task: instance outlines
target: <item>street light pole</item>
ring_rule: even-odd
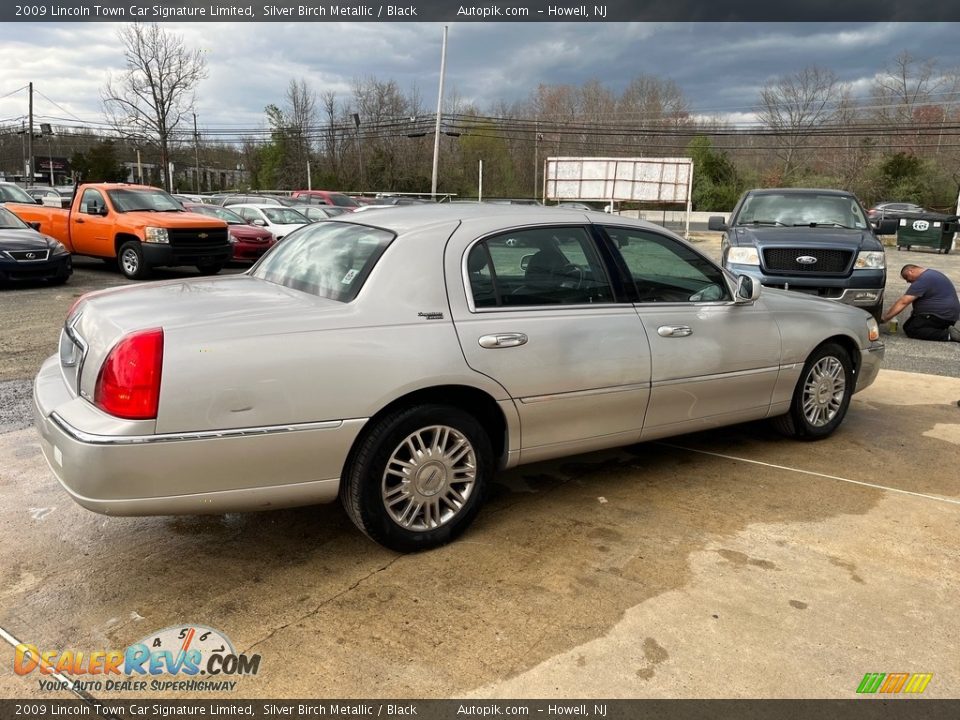
[[[444,84],[446,51],[448,30],[448,26],[444,26],[443,31],[443,36],[439,88],[436,121],[433,159],[431,193],[431,200],[436,201],[437,184],[438,176],[438,165],[440,134]]]

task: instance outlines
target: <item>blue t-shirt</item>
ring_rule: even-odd
[[[907,289],[906,294],[917,298],[913,304],[913,312],[919,314],[929,314],[951,322],[960,321],[960,302],[957,292],[949,278],[939,271],[927,268]]]

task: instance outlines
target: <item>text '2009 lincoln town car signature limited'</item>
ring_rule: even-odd
[[[46,361],[35,381],[35,407],[44,453],[64,488],[81,506],[110,515],[190,514],[278,508],[340,500],[355,523],[371,538],[400,552],[433,547],[458,536],[476,516],[494,471],[526,463],[768,417],[785,433],[809,440],[828,436],[841,424],[853,393],[874,382],[883,352],[876,323],[864,310],[773,289],[723,270],[677,236],[649,223],[578,210],[459,204],[379,210],[309,225],[288,236],[242,276],[162,282],[107,290],[83,296],[68,314],[57,354]]]

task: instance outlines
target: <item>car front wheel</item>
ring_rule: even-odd
[[[128,241],[121,246],[118,253],[117,259],[120,271],[126,277],[130,279],[144,279],[149,276],[149,270],[144,261],[143,252],[139,241]]]
[[[373,540],[397,552],[409,552],[434,548],[453,540],[469,526],[479,510],[485,490],[493,471],[493,454],[488,434],[472,415],[451,406],[424,404],[396,411],[378,420],[361,441],[341,482],[340,499],[354,523]]]
[[[806,361],[794,393],[789,412],[782,416],[773,419],[775,428],[786,435],[805,440],[816,440],[826,438],[837,429],[845,417],[854,388],[854,380],[850,355],[843,347],[834,343],[825,343],[816,349]]]

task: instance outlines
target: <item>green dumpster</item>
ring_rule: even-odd
[[[913,213],[900,218],[896,241],[898,250],[905,248],[910,250],[916,247],[927,247],[946,254],[951,250],[954,234],[958,228],[958,218],[954,215],[944,215],[932,213]]]

